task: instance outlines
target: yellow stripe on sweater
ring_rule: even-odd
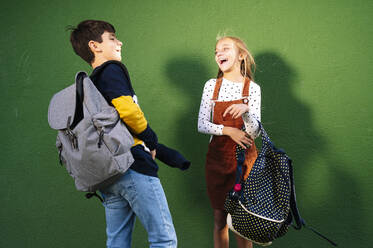
[[[147,125],[147,120],[146,120],[142,111],[139,106],[139,105],[136,104],[131,96],[120,96],[120,97],[112,99],[112,103],[118,112],[120,117],[126,124],[130,129],[130,130],[136,134],[138,134],[142,132],[146,129]],[[136,144],[136,140],[135,138],[135,142]]]
[[[145,143],[143,141],[136,137],[133,137],[134,141],[134,144],[131,146],[142,145]]]

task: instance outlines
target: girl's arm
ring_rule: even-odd
[[[253,82],[251,82],[250,89],[250,95],[248,104],[249,108],[249,111],[243,114],[242,117],[244,121],[246,132],[254,139],[259,136],[260,132],[259,125],[258,121],[261,121],[261,91],[260,86]]]
[[[223,125],[219,125],[212,123],[211,119],[212,111],[212,107],[211,100],[214,92],[216,80],[214,79],[210,79],[210,80],[206,82],[204,87],[200,106],[198,118],[198,132],[199,132],[212,135],[223,135]]]

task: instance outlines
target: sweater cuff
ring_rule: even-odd
[[[177,151],[162,144],[158,143],[156,150],[157,150],[156,154],[156,158],[158,159],[167,165],[184,170],[188,169],[190,167],[191,163],[190,161],[183,157],[184,156]]]
[[[147,125],[146,129],[142,132],[136,135],[137,137],[143,141],[144,141],[145,145],[152,151],[152,150],[156,149],[156,147],[158,143],[158,139],[156,133],[151,129],[149,125]]]

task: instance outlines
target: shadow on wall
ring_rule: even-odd
[[[360,241],[356,240],[362,230],[356,221],[363,217],[357,210],[361,204],[357,196],[358,186],[355,180],[342,169],[346,167],[327,142],[313,122],[312,106],[308,106],[297,96],[295,89],[301,81],[294,69],[280,56],[274,52],[266,52],[256,55],[257,69],[255,80],[262,88],[262,122],[273,141],[281,148],[285,149],[294,162],[298,207],[302,216],[308,223],[333,240],[338,243],[352,246],[353,242]],[[170,82],[185,95],[185,102],[188,106],[184,108],[179,120],[175,122],[176,130],[174,142],[182,153],[193,162],[186,176],[181,178],[180,187],[186,188],[183,192],[188,214],[183,213],[184,238],[190,242],[196,242],[202,245],[211,243],[212,217],[211,207],[207,198],[204,173],[204,165],[208,142],[208,136],[197,133],[198,111],[204,83],[213,75],[201,58],[185,55],[180,55],[169,59],[166,65],[166,72]],[[292,230],[284,237],[274,243],[274,247],[329,247],[328,243],[307,230],[299,231]],[[190,241],[191,237],[204,237],[203,240]]]
[[[262,122],[274,141],[279,140],[286,151],[292,151],[292,158],[296,160],[308,161],[312,158],[314,153],[320,150],[324,150],[326,145],[325,141],[313,124],[310,107],[306,105],[298,98],[294,92],[297,83],[299,83],[296,72],[280,56],[275,53],[267,52],[255,56],[257,66],[257,70],[255,74],[255,79],[261,87],[262,93]]]
[[[257,67],[255,78],[262,90],[262,122],[273,141],[277,146],[283,148],[293,160],[298,207],[302,217],[310,224],[337,243],[348,246],[353,244],[359,236],[361,229],[355,220],[361,220],[363,216],[357,210],[361,204],[356,196],[358,186],[355,180],[342,169],[346,167],[333,149],[329,147],[327,142],[313,123],[311,108],[301,101],[294,92],[297,85],[301,82],[293,68],[275,52],[264,52],[255,56]],[[295,240],[290,241],[296,247],[329,247],[329,244],[305,230],[301,232],[292,231],[292,236]],[[290,239],[286,236],[279,242],[289,245]],[[317,86],[315,77],[315,87]]]
[[[181,179],[180,186],[185,189],[183,192],[186,203],[184,210],[189,212],[184,214],[184,219],[183,226],[188,225],[188,221],[191,228],[185,229],[188,233],[189,238],[188,242],[195,242],[200,245],[204,242],[211,243],[212,217],[212,211],[207,197],[205,179],[205,159],[209,137],[205,135],[198,133],[197,126],[199,108],[204,84],[211,76],[206,65],[200,57],[182,54],[171,58],[166,62],[166,72],[172,87],[177,89],[182,93],[185,104],[179,119],[175,121],[175,139],[173,143],[177,144],[177,149],[181,151],[192,163],[191,167]],[[203,237],[204,240],[198,240],[198,237]],[[189,218],[186,219],[189,213]]]

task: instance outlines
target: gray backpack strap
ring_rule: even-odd
[[[73,122],[71,125],[72,130],[84,117],[83,108],[84,93],[83,88],[83,79],[88,75],[84,72],[78,72],[76,75],[75,79],[76,91],[76,97],[75,112]]]
[[[93,115],[97,113],[102,111],[103,108],[109,106],[104,98],[101,94],[97,89],[88,76],[85,72],[78,72],[75,77],[76,93],[76,103],[74,119],[73,123],[71,124],[71,128],[73,128],[83,119],[84,115],[84,110],[83,105],[84,103],[90,115]]]
[[[109,107],[110,106],[107,102],[106,100],[98,90],[89,77],[85,74],[84,77],[83,82],[83,86],[84,94],[86,97],[84,99],[84,103],[90,115],[93,115],[100,112],[105,108]],[[79,77],[80,75],[78,73],[77,82],[79,82]]]

